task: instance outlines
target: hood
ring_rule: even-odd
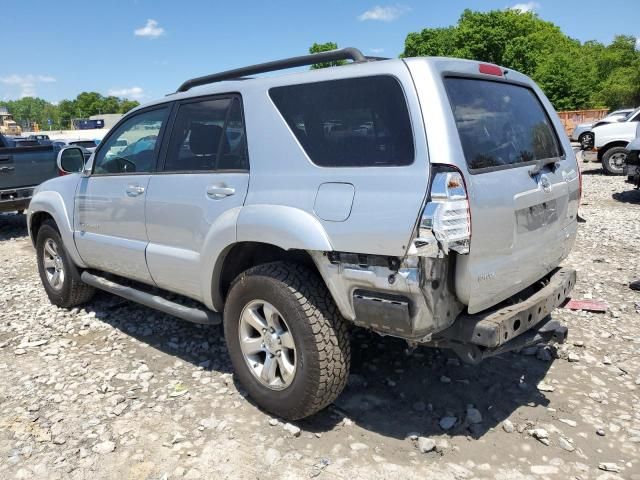
[[[598,126],[593,128],[592,130],[595,136],[594,146],[598,148],[615,141],[622,142],[629,142],[635,139],[637,123],[635,122],[617,122]]]

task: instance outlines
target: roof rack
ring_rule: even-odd
[[[191,79],[184,82],[178,89],[176,93],[187,91],[194,87],[218,82],[228,80],[239,79],[245,76],[292,68],[320,63],[351,59],[355,63],[362,63],[374,59],[366,57],[361,51],[355,48],[350,47],[341,49],[294,57],[243,67]]]

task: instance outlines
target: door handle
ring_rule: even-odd
[[[0,167],[0,173],[8,173],[15,170],[15,167]]]
[[[235,192],[235,188],[229,187],[224,184],[219,185],[214,185],[207,187],[207,194],[210,198],[215,199],[221,199],[233,195]]]
[[[138,185],[134,185],[132,184],[127,187],[126,191],[127,195],[131,197],[135,197],[140,195],[144,193],[145,189],[144,187]]]

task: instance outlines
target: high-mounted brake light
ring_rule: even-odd
[[[503,76],[503,71],[499,66],[491,64],[485,64],[483,63],[479,65],[479,71],[480,73],[492,75],[497,76]]]

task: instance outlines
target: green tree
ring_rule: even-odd
[[[136,107],[139,106],[139,102],[134,100],[129,100],[123,99],[119,104],[118,111],[113,113],[120,113],[124,114]]]
[[[0,106],[6,107],[17,122],[25,128],[30,128],[35,122],[43,129],[48,129],[48,119],[52,120],[51,129],[71,129],[72,120],[76,118],[87,118],[93,115],[116,113],[125,113],[140,104],[136,101],[112,96],[106,97],[96,92],[82,92],[74,100],[64,100],[56,105],[39,98],[25,97],[18,100],[0,102]]]
[[[319,53],[333,50],[338,49],[337,43],[333,42],[320,43],[322,44],[314,43],[309,49],[309,53]],[[347,63],[345,60],[337,60],[339,61],[325,62],[311,65],[311,69],[317,69],[330,67],[343,65]]]
[[[541,87],[557,109],[575,109],[605,106],[611,108],[640,104],[640,53],[635,47],[635,37],[618,35],[608,47],[593,41],[582,44],[564,34],[557,25],[543,20],[533,13],[508,10],[499,10],[484,12],[464,10],[456,25],[444,28],[430,28],[408,34],[405,41],[405,49],[401,56],[447,56],[478,60],[498,64],[521,72],[533,78]]]

